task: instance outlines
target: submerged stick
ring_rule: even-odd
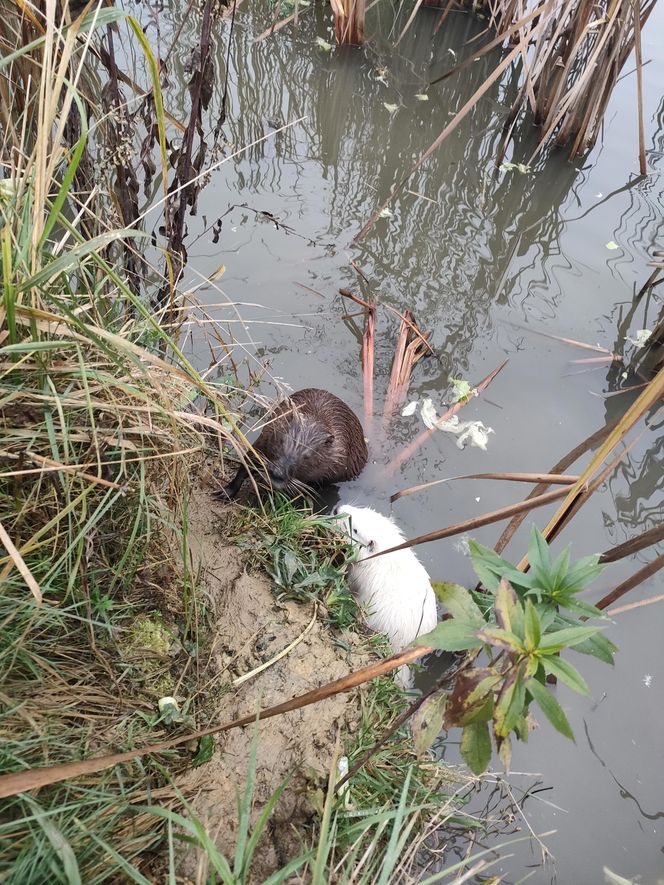
[[[638,552],[643,549],[664,540],[664,522],[621,544],[613,547],[601,554],[599,562],[603,563],[609,563],[614,562]]]
[[[648,578],[655,574],[664,567],[664,554],[662,554],[639,570],[608,594],[601,599],[596,605],[598,609],[603,610]]]
[[[517,47],[501,62],[452,119],[429,147],[421,155],[413,166],[396,184],[392,189],[386,200],[376,210],[353,239],[354,244],[363,240],[380,216],[382,211],[387,208],[394,198],[405,186],[415,173],[438,148],[449,135],[453,132],[479,100],[502,75],[506,69],[510,66],[520,52],[521,48]]]
[[[639,158],[640,174],[644,176],[647,174],[644,125],[642,62],[640,5],[639,0],[634,0],[634,45],[636,68],[637,94],[638,126]]]

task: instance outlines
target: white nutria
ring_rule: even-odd
[[[394,521],[371,508],[340,505],[333,510],[334,515],[345,517],[342,523],[358,550],[358,559],[350,567],[348,577],[349,586],[363,610],[367,624],[374,631],[387,634],[393,652],[402,651],[418,636],[430,632],[438,623],[435,597],[428,574],[411,549],[405,549],[372,559],[367,559],[374,554],[398,545],[406,539]],[[412,673],[406,665],[399,670],[398,679],[405,689],[412,686]]]

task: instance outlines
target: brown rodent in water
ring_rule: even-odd
[[[256,469],[258,482],[276,490],[297,493],[313,487],[351,480],[359,475],[367,462],[368,456],[362,425],[351,409],[335,395],[323,389],[307,388],[294,393],[287,399],[279,403],[253,446],[266,463],[264,469],[256,458],[250,460]],[[232,481],[216,495],[235,497],[248,474],[246,467],[241,465]]]

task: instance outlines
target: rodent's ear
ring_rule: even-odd
[[[328,434],[327,438],[326,439],[326,445],[330,446],[334,443],[335,439],[335,438],[334,434]]]

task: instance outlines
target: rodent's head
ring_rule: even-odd
[[[272,446],[271,457],[267,465],[270,482],[273,488],[279,490],[294,490],[301,485],[316,481],[321,472],[321,466],[330,455],[330,448],[336,439],[333,435],[323,431],[316,425],[296,416],[277,437],[278,445]]]
[[[333,516],[340,517],[339,522],[344,531],[348,534],[355,545],[361,548],[360,559],[365,555],[369,555],[376,551],[377,543],[373,530],[374,526],[372,517],[378,514],[370,508],[360,508],[349,505],[336,505],[332,512]]]
[[[356,507],[349,505],[337,505],[333,511],[333,515],[344,517],[340,521],[353,542],[360,548],[359,559],[364,559],[374,553],[387,550],[402,543],[405,539],[402,532],[392,519],[369,507]]]

